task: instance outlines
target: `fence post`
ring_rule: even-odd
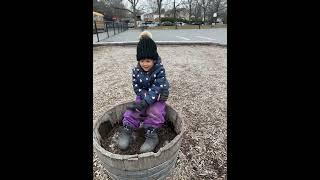
[[[107,22],[106,21],[105,24],[107,32],[108,37],[109,39],[108,26]]]
[[[114,20],[113,23],[114,34],[115,36],[115,31]]]
[[[96,21],[94,21],[95,28],[98,41],[99,43],[98,29],[97,31]]]

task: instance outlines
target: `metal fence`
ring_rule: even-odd
[[[127,30],[128,30],[128,24],[123,22],[105,21],[104,20],[103,26],[98,26],[98,24],[95,20],[93,23],[93,34],[95,34],[98,42],[101,40],[106,39],[114,35],[118,34]]]

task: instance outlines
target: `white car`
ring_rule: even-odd
[[[176,25],[180,26],[184,26],[186,24],[183,22],[176,22]]]
[[[130,22],[132,23],[128,23],[128,27],[130,28],[134,28],[134,23]]]

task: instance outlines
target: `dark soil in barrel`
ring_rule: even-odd
[[[101,146],[108,151],[115,154],[128,155],[139,154],[139,150],[141,146],[144,142],[145,141],[144,132],[144,128],[139,128],[134,131],[132,136],[132,140],[127,150],[122,150],[117,146],[117,142],[122,126],[118,125],[115,125],[110,132],[110,130],[108,130],[104,131],[110,133],[103,135],[100,130],[100,132],[102,140],[101,141]],[[156,147],[153,152],[157,152],[160,148],[164,146],[172,140],[174,139],[177,134],[174,130],[172,125],[171,124],[167,124],[160,128],[159,129],[158,133],[159,139],[159,143]],[[110,128],[110,126],[104,126],[106,128]],[[102,127],[101,125],[101,130],[103,127],[103,125]]]

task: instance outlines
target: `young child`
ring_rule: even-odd
[[[141,153],[153,151],[159,142],[159,138],[157,132],[159,128],[161,128],[165,120],[165,101],[167,100],[169,93],[169,84],[166,78],[165,71],[160,58],[157,52],[157,48],[156,44],[152,39],[152,33],[145,31],[139,35],[139,42],[137,46],[137,55],[136,55],[138,63],[136,67],[132,71],[132,80],[134,92],[137,94],[135,103],[127,107],[123,120],[123,126],[118,141],[119,148],[123,150],[127,149],[131,141],[131,137],[133,130],[139,127],[141,122],[143,122],[143,126],[145,130],[145,141],[140,150]]]

